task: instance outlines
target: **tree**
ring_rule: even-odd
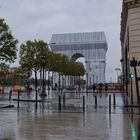
[[[9,65],[8,65],[4,63],[0,63],[0,84],[4,85],[8,83],[6,82],[10,81],[8,80],[9,72]]]
[[[0,60],[8,62],[14,62],[14,61],[16,58],[16,54],[17,48],[16,50],[16,45],[18,42],[13,36],[11,33],[10,29],[9,31],[9,26],[3,21],[5,20],[0,18]]]
[[[47,43],[41,40],[38,41],[36,40],[32,41],[28,41],[24,44],[21,45],[20,50],[20,63],[23,68],[27,68],[27,70],[33,70],[35,74],[35,82],[36,98],[36,110],[37,108],[37,72],[39,69],[46,68],[48,61],[48,56],[49,50],[47,46]]]
[[[34,72],[35,68],[37,70],[42,68],[42,65],[45,65],[46,68],[48,61],[48,56],[49,50],[47,46],[47,43],[43,42],[45,41],[39,40],[40,41],[35,40],[33,41],[28,41],[24,44],[21,45],[20,50],[20,63],[22,67],[26,67],[29,71],[30,70],[32,69]]]
[[[85,69],[83,64],[79,62],[75,62],[74,66],[72,67],[74,67],[74,71],[73,71],[76,76],[81,75],[82,77],[85,73]]]
[[[20,67],[11,67],[9,70],[8,78],[7,83],[7,84],[14,85],[18,84],[19,85],[23,85],[25,82],[26,77],[24,76],[24,72],[25,70]]]

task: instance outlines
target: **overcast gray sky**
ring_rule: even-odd
[[[120,67],[120,39],[119,41],[120,35],[120,18],[122,7],[122,0],[0,0],[0,17],[5,19],[6,23],[9,25],[11,30],[14,35],[19,41],[19,45],[24,42],[28,40],[41,39],[49,43],[52,34],[55,33],[83,32],[105,31],[105,32],[108,43],[107,61],[106,76],[108,82],[111,78],[115,82],[117,73],[115,70],[116,67]],[[18,62],[15,63],[18,64]]]

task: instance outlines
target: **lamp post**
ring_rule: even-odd
[[[86,73],[86,91],[88,94],[88,73]]]
[[[40,95],[42,97],[46,97],[47,96],[45,92],[45,58],[46,57],[42,56],[42,73],[43,71],[42,78],[43,78],[42,81],[42,91]]]
[[[118,82],[118,77],[120,69],[121,68],[115,68],[115,72],[116,70],[117,72],[116,82]]]
[[[80,92],[80,71],[79,73],[79,94]]]
[[[46,58],[43,54],[42,57],[42,69],[43,73],[42,77],[43,75],[42,84],[42,91],[40,95],[42,97],[46,97],[47,95],[45,92],[45,69],[46,59],[45,61]],[[49,43],[51,44],[47,44],[47,46],[57,44],[55,43]],[[44,51],[42,48],[42,53]]]
[[[130,66],[134,68],[135,82],[136,87],[137,99],[138,104],[139,114],[140,116],[140,101],[139,88],[137,74],[137,70],[136,69],[137,63],[137,59],[136,61],[134,56],[132,61],[131,59],[130,65],[132,65]]]
[[[48,69],[48,96],[50,92],[50,71]]]

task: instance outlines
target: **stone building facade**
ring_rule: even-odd
[[[137,100],[136,83],[136,79],[134,78],[129,78],[129,74],[132,73],[134,73],[134,68],[130,66],[130,61],[132,61],[133,57],[137,60],[137,65],[136,67],[138,80],[140,76],[140,0],[123,0],[122,12],[121,19],[121,30],[120,37],[121,43],[122,57],[121,61],[122,65],[122,74],[123,84],[126,95],[127,96],[125,96],[128,102],[131,103],[137,104]],[[140,82],[138,82],[139,88],[140,86]]]

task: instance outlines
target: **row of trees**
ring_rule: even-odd
[[[20,52],[20,63],[22,67],[22,69],[26,71],[29,70],[33,70],[34,72],[39,70],[43,68],[42,67],[43,65],[45,69],[51,71],[62,73],[65,75],[74,75],[78,76],[80,73],[80,75],[84,75],[85,71],[83,64],[79,62],[75,62],[69,59],[66,55],[62,54],[57,54],[49,50],[47,43],[41,40],[38,41],[36,40],[32,41],[28,41],[24,44],[21,45]]]
[[[26,74],[21,74],[21,71],[20,73],[19,68],[13,67],[11,67],[7,64],[2,62],[1,64],[0,62],[0,85],[9,85],[18,84],[22,85],[25,84],[27,78],[27,74],[25,75]]]
[[[20,68],[19,66],[17,70],[16,68],[16,74],[20,75],[20,76],[27,72],[28,71],[34,71],[36,82],[37,80],[37,72],[40,70],[42,70],[42,68],[50,71],[57,72],[61,73],[65,75],[72,75],[77,76],[81,75],[81,76],[85,74],[85,70],[83,64],[78,62],[74,62],[71,60],[65,55],[61,54],[57,54],[51,51],[49,48],[47,43],[41,40],[37,40],[31,41],[29,40],[23,44],[21,44],[19,52],[20,52],[19,56]],[[8,26],[5,22],[4,19],[0,19],[0,59],[1,63],[0,70],[0,80],[4,79],[4,76],[2,79],[2,67],[7,66],[8,70],[9,69],[9,65],[4,64],[3,62],[7,62],[11,63],[15,61],[17,57],[17,51],[18,51],[16,46],[18,42],[17,39],[14,38],[10,31]],[[6,72],[8,74],[5,70],[4,73]]]

